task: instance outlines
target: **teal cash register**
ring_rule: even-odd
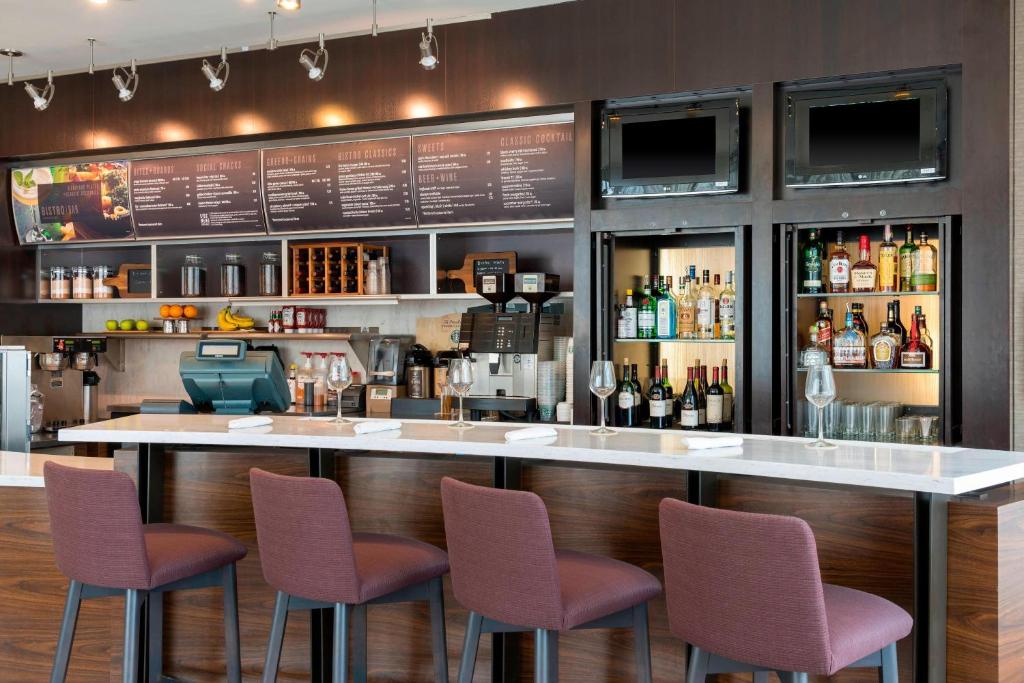
[[[192,402],[157,400],[143,401],[141,413],[177,413],[214,412],[219,414],[242,415],[260,412],[285,412],[290,406],[290,393],[282,364],[275,351],[250,350],[244,340],[200,338],[195,351],[182,352],[179,363],[179,371],[185,390]]]

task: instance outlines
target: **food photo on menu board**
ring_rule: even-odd
[[[11,170],[11,190],[14,221],[21,243],[25,244],[36,243],[123,239],[133,237],[128,191],[128,167],[125,161],[112,161],[17,168]]]

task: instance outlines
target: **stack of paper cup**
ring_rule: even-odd
[[[574,365],[574,340],[569,336],[566,348],[565,368],[566,374],[566,401],[571,407],[573,403],[573,387]]]
[[[558,369],[560,364],[556,361],[539,361],[537,375],[537,402],[541,421],[550,422],[555,420],[556,407],[561,399],[561,390],[564,385],[564,379]]]

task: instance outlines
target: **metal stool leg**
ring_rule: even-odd
[[[140,653],[139,637],[141,617],[141,600],[144,594],[136,589],[126,590],[125,609],[125,622],[123,672],[122,679],[123,683],[135,683],[138,679],[138,669]]]
[[[278,669],[286,624],[288,615],[289,595],[279,591],[276,596],[275,606],[267,648],[262,679],[262,683],[276,683]]]
[[[482,616],[471,611],[468,618],[458,676],[458,683],[472,683],[480,637],[482,624]]]
[[[334,606],[334,630],[332,678],[332,683],[345,683],[347,680],[348,658],[349,622],[350,605],[337,602]]]
[[[430,595],[429,603],[430,609],[432,652],[435,674],[435,683],[449,683],[446,631],[443,594],[443,579],[439,577],[431,580],[429,589]]]
[[[149,683],[160,683],[162,677],[163,631],[163,593],[155,592],[147,595],[148,643],[147,647],[148,657],[148,672]]]
[[[72,580],[69,584],[57,648],[50,679],[51,683],[64,683],[66,678],[81,600],[82,586],[79,582]]]
[[[705,683],[710,654],[694,646],[691,649],[690,659],[687,669],[686,683]]]
[[[535,683],[549,683],[547,679],[547,653],[546,655],[547,640],[545,636],[546,631],[543,629],[535,629],[534,648],[535,659],[534,670],[534,679]]]
[[[896,644],[892,643],[881,650],[881,658],[880,677],[881,683],[898,683],[898,668]]]
[[[766,671],[760,671],[758,672],[754,672],[753,677],[753,683],[770,683],[770,673]]]
[[[365,604],[352,606],[351,622],[352,636],[352,656],[353,682],[358,683],[366,683],[368,674],[367,651],[367,608]]]
[[[636,676],[637,683],[652,683],[652,668],[649,637],[648,610],[647,603],[633,607],[633,621]]]
[[[240,644],[237,597],[237,580],[235,563],[231,563],[223,569],[223,601],[225,636],[225,653],[227,680],[231,683],[242,683],[240,652]]]

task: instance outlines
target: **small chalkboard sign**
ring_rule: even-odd
[[[471,253],[466,255],[463,265],[460,269],[438,271],[439,279],[447,281],[455,280],[462,281],[467,293],[476,293],[475,283],[477,276],[516,273],[517,259],[517,253],[513,251],[503,252]]]
[[[152,288],[152,270],[150,264],[121,264],[117,276],[104,279],[104,284],[116,288],[120,298],[147,298],[151,296]]]
[[[510,271],[511,260],[505,256],[501,258],[494,258],[478,259],[473,262],[473,268],[474,282],[478,276],[504,274],[515,271]]]

